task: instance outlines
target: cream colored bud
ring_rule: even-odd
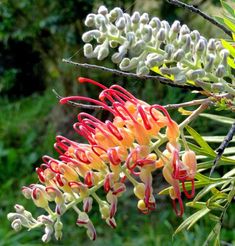
[[[154,17],[150,20],[149,24],[152,28],[156,28],[158,31],[161,27],[161,21],[158,19],[160,18]]]
[[[196,44],[200,38],[200,33],[196,30],[195,30],[191,32],[190,35],[192,39]]]
[[[94,27],[95,25],[95,14],[90,14],[86,17],[85,21],[85,25],[89,27]]]
[[[140,16],[139,12],[136,11],[132,14],[131,18],[131,22],[135,24],[137,24],[140,20]]]
[[[180,34],[184,35],[185,34],[189,34],[190,32],[190,30],[187,25],[183,24],[181,28],[180,29]]]
[[[221,64],[217,67],[216,72],[216,76],[220,78],[224,77],[225,75],[226,70],[225,69],[224,65]]]
[[[137,205],[138,209],[142,211],[147,209],[145,204],[144,200],[140,199],[142,200],[139,200]]]
[[[174,60],[178,62],[180,61],[184,58],[185,54],[184,50],[183,49],[179,49],[174,53],[173,57],[173,61]]]
[[[125,24],[125,19],[126,18],[122,17],[118,19],[116,23],[116,26],[119,30],[123,30],[125,27],[126,22]]]
[[[109,54],[109,49],[107,47],[103,47],[103,46],[99,49],[97,57],[98,60],[102,60],[106,58]]]
[[[187,150],[182,156],[182,161],[184,165],[188,168],[188,177],[190,178],[194,178],[194,177],[196,173],[197,165],[196,156],[195,152],[191,150]]]
[[[149,68],[146,66],[139,66],[137,69],[136,74],[137,72],[137,76],[143,76],[149,74]]]
[[[171,75],[176,75],[180,73],[181,72],[180,68],[176,67],[166,68],[167,67],[163,67],[159,70],[164,74]]]
[[[164,56],[162,55],[150,54],[147,56],[146,65],[150,68],[151,68],[155,66],[161,66],[164,62]]]
[[[143,183],[138,183],[134,188],[134,192],[135,196],[139,199],[144,199],[145,195],[145,184]]]
[[[171,27],[172,32],[177,33],[179,33],[181,28],[180,22],[177,20],[175,21],[174,21]]]
[[[57,231],[59,230],[60,232],[63,228],[63,223],[62,222],[57,220],[54,225],[54,230]]]
[[[161,20],[161,25],[165,30],[165,34],[166,32],[167,36],[170,30],[170,26],[169,23],[165,20],[164,20],[162,22]]]
[[[157,34],[157,40],[163,42],[165,40],[166,36],[165,29],[164,28],[160,28],[160,29]]]
[[[205,51],[206,45],[206,44],[205,40],[201,38],[196,45],[196,51],[201,53]]]
[[[215,51],[216,49],[215,39],[209,39],[207,47],[209,51]]]
[[[91,41],[92,41],[95,37],[96,39],[100,37],[101,35],[100,31],[96,30],[93,30],[89,31],[83,34],[82,36],[82,40],[87,43]]]
[[[21,220],[19,219],[15,219],[11,224],[11,226],[14,230],[18,232],[19,231],[23,228],[22,227]]]
[[[22,206],[18,204],[17,203],[14,207],[16,212],[22,214],[25,210],[26,209]]]
[[[207,61],[205,67],[205,71],[209,72],[212,71],[214,62],[215,60],[215,55],[211,54],[209,54],[209,56],[208,54],[206,59]]]
[[[148,13],[143,13],[140,18],[140,22],[144,24],[147,24],[149,21],[149,17]]]
[[[205,75],[205,70],[203,69],[198,69],[196,70],[189,70],[186,74],[186,75],[188,78],[188,79],[192,80],[196,80],[198,78],[204,77]]]
[[[99,208],[102,218],[103,219],[107,219],[109,217],[110,213],[110,208],[107,202],[103,202],[101,206]]]
[[[104,16],[108,14],[108,10],[105,6],[101,5],[103,6],[100,6],[98,10],[98,14],[100,14],[104,15]]]

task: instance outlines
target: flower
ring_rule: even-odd
[[[164,107],[156,104],[150,105],[136,98],[122,87],[118,85],[113,85],[108,88],[92,79],[79,78],[80,83],[92,83],[102,89],[98,100],[80,96],[72,96],[61,99],[59,103],[64,104],[69,101],[74,100],[84,101],[98,105],[112,114],[113,119],[104,122],[88,113],[82,112],[77,115],[78,120],[73,126],[75,131],[86,139],[88,143],[78,143],[60,135],[56,137],[55,148],[59,154],[59,160],[46,156],[42,157],[43,162],[36,170],[40,184],[33,184],[28,187],[23,187],[22,192],[27,199],[32,199],[35,205],[45,210],[47,214],[35,219],[26,210],[17,208],[15,213],[11,213],[8,217],[12,222],[12,227],[16,230],[20,230],[22,225],[30,229],[44,225],[46,230],[42,240],[48,242],[54,232],[55,239],[61,239],[63,225],[61,221],[62,215],[70,209],[74,209],[78,216],[76,224],[86,228],[87,233],[91,240],[96,240],[96,231],[88,215],[91,210],[94,201],[98,203],[101,217],[112,228],[116,227],[115,215],[118,208],[118,199],[126,190],[126,181],[129,180],[133,185],[133,191],[138,200],[137,208],[145,215],[156,208],[156,202],[152,185],[153,180],[152,174],[155,170],[163,167],[163,175],[165,179],[173,188],[170,193],[174,206],[177,215],[181,216],[184,212],[179,183],[182,182],[183,191],[189,199],[194,195],[194,177],[196,170],[196,159],[193,151],[187,150],[180,161],[180,149],[179,140],[180,132],[178,124],[172,119]],[[188,194],[184,183],[188,179],[192,184],[192,193]],[[98,193],[102,186],[107,197],[102,197]],[[176,200],[180,206],[179,212],[176,208]],[[52,202],[56,206],[51,206]]]

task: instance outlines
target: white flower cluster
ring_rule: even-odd
[[[96,58],[101,61],[109,55],[111,48],[117,49],[112,55],[112,61],[119,65],[120,69],[124,71],[129,71],[136,70],[137,75],[142,76],[148,74],[153,67],[158,67],[163,75],[173,75],[174,81],[178,83],[185,83],[189,80],[197,80],[212,81],[219,87],[222,78],[231,76],[227,63],[228,51],[224,49],[220,42],[213,39],[208,40],[200,34],[197,30],[191,31],[186,24],[182,25],[177,20],[171,25],[165,20],[161,21],[156,16],[151,19],[147,13],[141,14],[135,11],[131,16],[117,7],[109,12],[105,6],[101,6],[98,10],[98,14],[89,14],[85,21],[85,25],[93,29],[83,34],[82,38],[85,43],[84,48],[84,53],[87,58]],[[96,46],[95,40],[98,44]]]

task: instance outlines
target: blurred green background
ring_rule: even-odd
[[[156,82],[136,80],[118,77],[108,73],[78,68],[68,64],[62,63],[62,59],[71,57],[75,61],[99,64],[96,60],[88,60],[83,57],[81,35],[86,29],[83,23],[85,16],[92,11],[96,11],[99,5],[104,4],[110,9],[116,6],[123,8],[129,13],[135,10],[142,12],[146,11],[152,16],[158,16],[171,22],[176,19],[189,25],[191,29],[198,29],[205,37],[218,37],[223,35],[220,31],[194,14],[170,5],[165,0],[134,1],[127,1],[65,0],[0,0],[0,7],[0,245],[41,245],[42,229],[29,232],[23,230],[19,233],[14,232],[6,218],[7,213],[12,212],[14,203],[19,203],[23,205],[35,215],[39,215],[32,202],[24,199],[20,192],[21,186],[36,182],[35,167],[41,164],[41,156],[48,155],[59,156],[53,149],[56,134],[61,134],[69,138],[82,141],[73,130],[72,125],[79,110],[70,106],[59,105],[57,99],[51,89],[55,89],[60,95],[88,95],[94,97],[99,93],[90,85],[77,85],[76,80],[77,76],[89,77],[108,85],[116,83],[124,86],[138,97],[150,103],[166,104],[183,102],[198,97],[185,90],[164,86]],[[200,221],[192,231],[180,233],[172,240],[172,233],[183,220],[176,217],[172,211],[171,203],[168,197],[157,197],[157,210],[149,215],[142,215],[137,211],[136,202],[130,187],[119,203],[117,217],[118,226],[116,230],[111,229],[102,222],[96,208],[91,216],[97,230],[98,236],[97,242],[90,242],[83,228],[78,228],[75,224],[76,216],[72,211],[63,217],[64,227],[64,236],[61,242],[51,241],[48,245],[111,245],[115,246],[124,245],[196,245],[200,246],[212,227],[211,222],[204,220]],[[209,135],[223,135],[228,130],[227,126],[216,125],[200,119],[191,125],[202,133]],[[226,217],[222,234],[222,241],[235,245],[235,223],[232,215],[235,211],[234,206]],[[212,15],[220,11],[219,1],[215,0],[187,1]],[[155,184],[156,194],[162,188],[160,172],[155,175]],[[173,118],[179,121],[183,118],[177,112],[171,111]],[[108,67],[115,67],[107,60],[101,63]],[[101,116],[99,112],[88,111],[96,115]],[[186,209],[185,217],[190,214],[190,210]],[[203,123],[203,129],[199,128]]]

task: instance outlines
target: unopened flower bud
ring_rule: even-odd
[[[143,24],[147,24],[149,21],[149,17],[148,13],[143,13],[140,18],[140,22]]]
[[[164,62],[164,56],[160,55],[153,54],[149,54],[147,57],[146,64],[149,68],[151,68],[155,66],[161,66]]]
[[[87,43],[91,41],[95,38],[96,38],[96,39],[100,37],[101,35],[100,31],[96,30],[90,30],[92,31],[85,32],[82,36],[82,40]]]
[[[110,212],[110,208],[107,202],[103,202],[101,206],[99,208],[101,215],[103,219],[107,219],[109,216]]]
[[[116,26],[119,30],[123,30],[125,27],[125,21],[124,17],[122,17],[118,19],[116,23]]]
[[[220,78],[222,78],[225,74],[226,71],[224,65],[220,64],[216,70],[216,76]]]
[[[196,159],[196,155],[194,151],[190,150],[186,150],[184,154],[182,156],[182,161],[184,165],[188,168],[188,177],[193,179],[196,173],[197,163]]]
[[[209,72],[212,71],[214,62],[215,60],[215,55],[211,54],[209,54],[209,56],[208,54],[206,59],[207,61],[205,67],[205,71]]]
[[[143,183],[138,183],[134,188],[134,193],[138,199],[144,199],[145,195],[145,184]]]
[[[136,11],[132,14],[131,18],[131,22],[135,24],[137,24],[140,20],[140,16],[139,12]]]
[[[147,208],[145,203],[143,199],[141,199],[140,201],[139,199],[137,206],[140,211],[145,211]]]
[[[198,69],[196,70],[189,70],[186,74],[186,75],[188,78],[188,79],[192,80],[196,80],[198,78],[204,77],[205,75],[205,70],[203,69]]]
[[[99,49],[97,59],[100,60],[102,60],[106,58],[109,54],[109,49],[107,47],[103,47],[103,46]]]
[[[23,228],[22,227],[21,220],[19,219],[15,219],[11,224],[11,226],[14,230],[18,232],[19,231]]]
[[[22,187],[22,193],[26,199],[31,199],[32,189],[28,187],[24,187],[26,186]]]
[[[175,21],[174,21],[171,27],[172,32],[177,33],[179,33],[181,28],[180,22],[177,20]]]
[[[212,52],[216,50],[216,48],[215,39],[209,39],[207,47],[210,52]]]
[[[85,24],[86,26],[90,27],[94,27],[95,25],[95,20],[94,22],[95,16],[95,14],[90,14],[86,17]]]
[[[154,17],[150,20],[149,24],[152,28],[156,28],[158,31],[161,27],[161,21],[158,19],[160,18]]]
[[[192,39],[192,42],[193,40],[196,44],[200,38],[200,33],[196,30],[195,30],[191,32],[190,35]]]
[[[18,213],[22,214],[25,210],[26,209],[22,206],[18,204],[17,203],[14,207],[17,214]]]
[[[142,31],[143,39],[145,42],[149,42],[151,40],[152,36],[152,29],[149,25],[145,25],[145,26]]]
[[[163,42],[164,41],[166,36],[165,29],[164,28],[160,28],[160,29],[157,34],[157,40]]]
[[[196,51],[201,53],[205,51],[206,45],[206,43],[204,39],[200,39],[196,45]]]
[[[174,60],[178,62],[182,60],[184,58],[185,54],[184,50],[183,49],[179,49],[174,53],[173,58]]]
[[[183,24],[181,28],[180,29],[180,34],[183,35],[191,33],[190,32],[190,31],[187,25]]]
[[[38,188],[34,188],[32,192],[32,196],[31,196],[34,203],[37,207],[45,208],[48,207],[48,200],[46,198],[46,193],[40,189]]]
[[[99,7],[98,12],[99,14],[106,15],[108,14],[108,9],[104,6],[103,5]]]
[[[168,22],[164,20],[162,22],[161,20],[161,25],[165,30],[166,35],[168,35],[168,34],[170,30],[170,26]]]
[[[92,197],[86,197],[85,199],[84,197],[83,204],[83,211],[87,213],[91,211],[92,207],[93,200]]]
[[[106,223],[112,228],[116,228],[117,224],[116,226],[116,222],[114,218],[112,217],[113,218],[108,218],[106,219]]]
[[[170,44],[168,44],[165,46],[165,50],[167,54],[166,56],[167,57],[165,58],[170,60],[175,49],[174,45]]]
[[[146,66],[139,66],[137,69],[136,74],[137,72],[137,76],[143,76],[148,74],[149,72],[149,68]]]

